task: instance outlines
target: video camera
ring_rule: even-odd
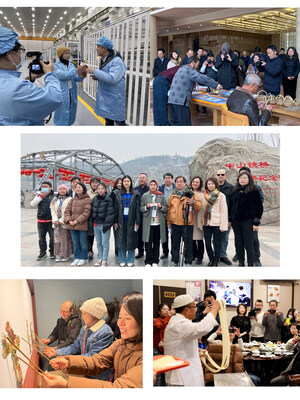
[[[194,192],[190,190],[187,191],[182,193],[181,197],[187,197],[189,199],[193,198],[194,194]]]
[[[213,64],[213,62],[210,58],[209,60],[208,58],[207,63],[209,65]]]
[[[259,68],[262,66],[262,62],[265,60],[258,54],[257,54],[259,57],[259,59],[255,64],[256,67]]]
[[[249,317],[256,317],[256,312],[261,310],[258,308],[254,308],[250,310],[248,314]]]
[[[40,52],[27,52],[27,57],[35,57],[30,63],[28,67],[29,69],[29,76],[31,81],[32,81],[31,76],[31,74],[43,75],[44,73],[44,71],[41,63],[40,60],[42,60],[42,53]],[[49,62],[45,62],[45,64],[49,64]]]

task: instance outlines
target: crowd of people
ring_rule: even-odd
[[[282,47],[278,55],[276,45],[269,45],[266,50],[266,54],[262,52],[261,48],[257,47],[249,54],[244,48],[241,55],[240,50],[232,50],[229,42],[224,42],[220,52],[215,56],[212,51],[199,47],[196,52],[192,48],[187,49],[185,57],[181,60],[177,51],[171,51],[170,58],[167,57],[163,48],[158,49],[153,70],[153,103],[154,125],[191,125],[190,104],[193,88],[196,83],[211,88],[233,90],[227,102],[228,111],[249,116],[249,125],[267,125],[271,115],[272,107],[262,101],[257,103],[253,96],[259,90],[264,90],[268,93],[277,96],[282,92],[285,96],[290,95],[294,100],[296,96],[297,81],[300,68],[298,53],[295,47],[289,47],[286,52]],[[206,115],[206,107],[202,107],[202,115]]]
[[[116,310],[113,303],[105,304],[104,300],[100,297],[93,298],[85,301],[80,308],[81,319],[72,302],[67,300],[62,303],[60,311],[61,316],[47,339],[40,340],[46,357],[41,357],[41,366],[46,373],[40,378],[42,386],[48,388],[141,388],[143,384],[143,299],[142,294],[135,292],[128,292],[123,297],[119,314],[115,315]],[[49,346],[57,341],[56,346]],[[82,327],[81,318],[85,322]],[[60,374],[52,373],[56,370]]]
[[[158,304],[157,315],[153,320],[153,355],[171,355],[190,362],[189,368],[184,368],[156,375],[155,386],[204,386],[213,382],[213,375],[206,367],[204,376],[198,352],[198,347],[202,349],[214,344],[222,344],[222,330],[219,317],[220,304],[216,300],[216,292],[207,289],[201,302],[196,303],[189,294],[180,295],[175,298],[171,308],[166,303]],[[241,352],[245,350],[244,344],[253,341],[263,343],[272,342],[276,344],[285,343],[286,350],[294,352],[292,359],[283,374],[272,379],[270,385],[284,386],[289,384],[288,375],[299,374],[300,370],[300,317],[296,309],[292,308],[287,311],[286,319],[278,309],[279,305],[276,300],[271,300],[268,305],[268,310],[263,311],[263,303],[262,299],[257,299],[254,308],[247,314],[247,306],[240,304],[237,308],[237,315],[233,317],[230,322],[229,336],[231,347],[231,355],[236,353],[225,372],[241,372],[245,371]],[[262,383],[259,377],[247,371],[250,378],[256,387]],[[221,355],[218,348],[210,346],[208,350],[217,352],[218,362]],[[234,346],[238,346],[238,352]],[[238,367],[233,366],[238,363]]]
[[[39,191],[30,203],[32,207],[37,207],[37,222],[40,252],[36,260],[40,261],[47,257],[47,247],[46,236],[49,235],[49,257],[59,262],[67,262],[74,253],[73,266],[81,266],[93,259],[93,249],[94,237],[97,241],[98,259],[94,266],[108,266],[108,260],[111,229],[114,233],[115,254],[118,258],[120,267],[133,267],[135,259],[143,259],[146,267],[158,267],[160,259],[168,259],[171,252],[171,266],[192,265],[193,261],[200,266],[203,262],[205,248],[209,261],[207,266],[218,266],[220,262],[229,265],[233,265],[227,255],[228,240],[231,226],[234,232],[236,254],[232,260],[239,262],[238,266],[261,266],[258,233],[260,222],[263,212],[264,197],[260,186],[255,185],[249,167],[241,167],[235,185],[231,185],[227,180],[226,169],[216,170],[216,176],[206,179],[205,184],[200,176],[194,176],[188,184],[184,176],[173,177],[172,173],[166,172],[163,177],[164,183],[161,187],[156,179],[148,179],[147,174],[142,172],[138,177],[138,185],[134,187],[132,178],[127,175],[116,179],[110,194],[105,183],[97,177],[92,177],[89,191],[79,177],[75,176],[71,179],[71,189],[63,184],[58,186],[58,192],[54,195],[51,182],[44,180]],[[160,255],[161,244],[164,252]],[[171,237],[171,245],[169,249],[169,237]],[[245,251],[248,258],[245,262]]]
[[[99,37],[95,51],[100,59],[99,68],[93,68],[84,63],[76,68],[70,60],[70,48],[63,46],[57,47],[57,61],[53,64],[52,60],[46,63],[40,60],[40,71],[30,69],[29,76],[25,79],[21,79],[19,70],[22,66],[25,50],[18,38],[17,33],[7,28],[0,26],[0,125],[43,125],[46,118],[54,112],[54,125],[69,126],[75,123],[77,107],[77,83],[82,81],[89,75],[98,82],[96,98],[95,114],[105,119],[105,125],[125,125],[125,81],[126,67],[119,52],[114,49],[112,41],[104,36]],[[44,86],[34,84],[35,80],[44,76]]]

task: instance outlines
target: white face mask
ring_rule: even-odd
[[[288,318],[291,319],[293,318],[293,315],[288,315]]]
[[[10,50],[12,51],[20,56],[20,63],[18,65],[16,64],[11,56],[9,56],[10,61],[15,65],[17,71],[22,67],[22,63],[20,54],[14,51],[15,50]]]

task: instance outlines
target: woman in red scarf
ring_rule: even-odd
[[[206,250],[210,261],[209,260],[208,266],[218,266],[221,249],[221,232],[228,230],[228,210],[225,195],[219,191],[219,184],[215,178],[211,177],[205,181],[205,190],[203,194],[201,194],[201,199],[203,210],[203,226]],[[212,248],[212,238],[214,241],[214,255]]]
[[[164,194],[158,191],[158,181],[153,179],[149,183],[149,191],[145,193],[142,197],[140,210],[143,216],[143,240],[145,243],[146,256],[145,261],[145,267],[158,267],[159,259],[160,242],[166,242],[166,224],[167,204]]]

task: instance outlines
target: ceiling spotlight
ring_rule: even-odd
[[[46,17],[48,20],[49,16],[49,15],[47,15]]]
[[[81,14],[82,13],[78,13],[77,16],[80,16]]]
[[[52,9],[49,9],[48,12],[51,13],[52,11]]]
[[[60,20],[64,19],[62,18],[64,17],[60,17]]]
[[[7,17],[4,16],[4,19],[7,20]],[[19,17],[19,19],[20,19],[20,18]]]
[[[33,10],[31,11],[35,11],[35,7],[30,8]]]
[[[64,11],[64,15],[67,14],[67,11]]]
[[[20,15],[17,11],[16,15],[19,16]]]
[[[35,14],[32,14],[32,17],[35,17]]]

